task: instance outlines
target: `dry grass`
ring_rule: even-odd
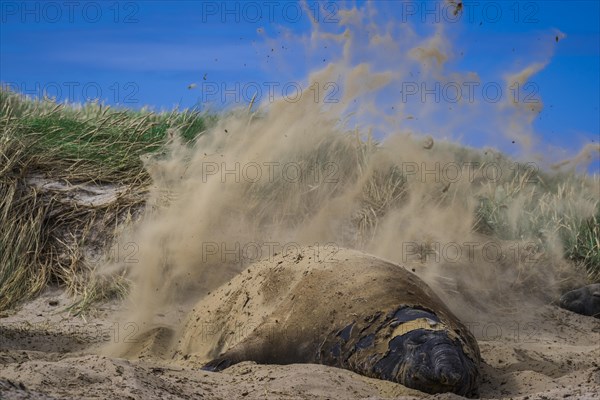
[[[600,198],[598,194],[600,189],[600,176],[586,176],[571,174],[550,176],[536,172],[528,171],[522,174],[514,176],[510,181],[497,185],[485,195],[480,197],[477,229],[502,240],[531,240],[544,252],[560,252],[578,268],[585,268],[590,282],[600,282]]]
[[[144,154],[158,152],[169,138],[168,129],[177,128],[190,139],[205,128],[205,117],[195,112],[159,114],[118,110],[96,104],[72,107],[47,101],[32,101],[10,92],[0,90],[0,227],[0,311],[7,309],[35,295],[49,283],[65,285],[73,294],[83,294],[87,300],[106,295],[117,295],[125,290],[116,282],[110,290],[105,283],[91,283],[86,279],[96,264],[85,257],[87,251],[101,249],[111,244],[115,227],[127,217],[137,212],[144,205],[144,190],[151,181],[139,157]],[[90,204],[78,200],[77,195],[87,195],[90,187],[102,191],[104,187],[119,188],[118,194],[112,201]],[[29,180],[33,178],[50,180],[60,184],[60,190],[46,185],[30,185]]]

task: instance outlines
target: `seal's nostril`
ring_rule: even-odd
[[[461,382],[462,377],[460,373],[458,373],[455,371],[443,371],[441,374],[441,383],[445,385],[455,385]]]

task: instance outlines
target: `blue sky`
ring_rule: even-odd
[[[0,81],[31,95],[39,95],[43,90],[61,100],[80,102],[87,98],[99,98],[106,103],[135,108],[150,106],[158,110],[203,105],[199,87],[208,83],[224,84],[279,81],[305,78],[315,61],[306,62],[303,52],[285,46],[285,38],[270,54],[260,29],[271,37],[286,29],[298,34],[309,33],[311,25],[305,13],[320,9],[317,18],[322,25],[337,17],[340,3],[310,1],[304,9],[297,2],[277,1],[225,2],[217,1],[131,1],[113,2],[81,1],[75,4],[63,1],[1,1],[0,6]],[[544,103],[544,108],[534,123],[536,132],[545,141],[557,147],[573,150],[587,142],[600,140],[600,0],[581,1],[465,1],[465,11],[453,30],[454,51],[462,55],[451,62],[454,69],[465,71],[477,71],[483,80],[498,80],[505,70],[524,67],[553,53],[548,65],[531,79]],[[427,10],[435,10],[435,2],[378,1],[375,6],[387,16],[393,15],[397,24],[410,23],[418,30],[436,23],[431,18],[444,18],[440,11],[427,14]],[[276,61],[284,59],[288,68],[284,71]],[[192,82],[198,85],[194,90],[187,89]],[[213,101],[212,107],[220,107],[219,101]],[[554,36],[561,36],[557,44]]]

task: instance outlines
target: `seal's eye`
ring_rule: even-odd
[[[409,335],[407,342],[408,345],[417,346],[421,345],[427,342],[429,336],[422,332],[414,331],[409,333]],[[410,333],[414,333],[415,334],[410,334]]]
[[[405,307],[401,307],[394,313],[392,317],[393,321],[396,325],[406,322],[415,320],[421,318],[426,318],[429,320],[436,322],[440,322],[439,318],[431,312],[424,310],[416,308]]]

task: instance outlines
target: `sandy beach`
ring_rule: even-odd
[[[346,370],[316,364],[267,365],[245,362],[233,366],[220,373],[200,371],[203,360],[192,356],[185,359],[174,357],[169,345],[177,333],[168,326],[185,322],[186,314],[183,310],[174,310],[170,315],[158,314],[156,327],[145,329],[117,318],[122,305],[115,302],[103,304],[90,316],[76,317],[60,311],[70,302],[68,296],[57,288],[47,290],[42,296],[24,305],[16,312],[0,319],[0,391],[5,399],[56,399],[113,398],[144,399],[152,398],[181,399],[205,398],[210,399],[370,399],[461,398],[453,394],[431,396],[394,383],[365,377]],[[575,314],[551,305],[526,309],[527,320],[501,321],[497,318],[466,323],[478,341],[483,359],[480,397],[492,399],[555,399],[559,398],[590,399],[600,398],[600,320]],[[106,357],[106,345],[123,344],[129,349],[125,358]],[[170,323],[160,327],[161,318]]]

